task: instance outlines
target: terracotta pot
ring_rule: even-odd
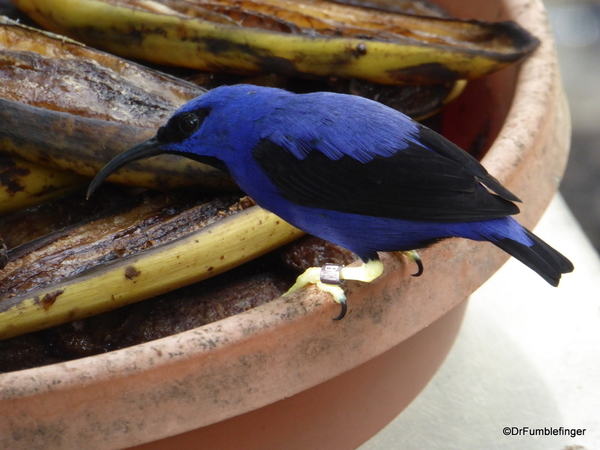
[[[342,322],[330,320],[339,312],[328,296],[312,288],[207,326],[134,347],[75,361],[0,375],[0,447],[14,449],[57,448],[72,449],[108,449],[135,446],[175,436],[140,448],[185,448],[304,449],[308,448],[355,449],[400,412],[429,381],[447,354],[458,331],[466,305],[465,299],[503,264],[508,256],[489,244],[452,239],[421,252],[426,272],[420,279],[409,276],[416,269],[400,257],[384,254],[385,274],[372,284],[348,283],[350,312]],[[454,124],[461,124],[455,140],[465,146],[484,129],[492,146],[483,162],[489,170],[524,200],[520,222],[533,227],[553,196],[566,163],[569,141],[569,119],[550,33],[541,1],[535,0],[439,1],[458,16],[491,20],[515,19],[543,41],[541,48],[519,68],[509,69],[471,85],[461,100],[451,107],[452,114],[446,114],[446,134],[453,136]],[[544,283],[532,273],[532,282]]]

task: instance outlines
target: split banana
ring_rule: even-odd
[[[272,72],[294,75],[298,74],[362,79],[384,84],[435,83],[479,77],[519,60],[537,48],[539,41],[513,22],[489,23],[395,14],[318,0],[215,0],[203,2],[166,0],[12,0],[15,5],[43,27],[120,55],[159,63],[206,70],[227,70],[240,73]]]
[[[0,98],[0,152],[60,170],[72,172],[91,178],[109,161],[117,155],[134,145],[154,135],[156,131],[150,128],[133,126],[85,117],[33,106]],[[165,155],[121,171],[110,181],[131,185],[161,189],[186,186],[202,186],[212,188],[231,188],[234,184],[223,173],[209,166],[169,155]]]
[[[163,124],[180,105],[205,92],[203,88],[175,77],[159,72],[88,47],[65,37],[27,27],[0,16],[0,98],[47,109],[95,119],[154,129]]]
[[[46,328],[77,319],[83,318],[161,294],[221,273],[270,251],[298,237],[303,233],[275,216],[255,206],[218,220],[185,236],[138,253],[98,265],[78,275],[0,301],[0,340],[6,338]]]
[[[3,160],[2,169],[6,182],[0,189],[0,212],[26,207],[65,192],[70,185],[74,187],[81,184],[84,177],[92,177],[114,156],[154,133],[180,105],[204,92],[200,87],[176,78],[92,49],[66,38],[36,30],[2,19],[0,23],[0,147],[0,153],[11,157]],[[224,174],[208,166],[169,155],[121,172],[111,181],[140,186],[166,188],[197,185],[212,188],[230,188],[234,185]]]

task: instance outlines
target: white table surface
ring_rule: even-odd
[[[488,282],[472,295],[464,322],[454,347],[438,372],[421,394],[393,421],[377,435],[361,446],[360,450],[405,449],[409,450],[470,449],[589,450],[600,449],[600,260],[561,198],[557,196],[534,231],[570,258],[576,267],[575,273],[564,275],[559,288],[551,287],[518,261],[511,259]],[[567,435],[558,436],[503,435],[504,427],[554,428],[585,429],[584,434],[573,438]]]

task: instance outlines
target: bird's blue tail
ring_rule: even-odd
[[[528,230],[522,228],[527,237],[532,243],[532,245],[526,245],[515,240],[508,238],[491,242],[532,269],[553,286],[558,286],[562,274],[572,272],[574,268],[573,264],[564,256]]]

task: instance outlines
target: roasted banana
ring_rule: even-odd
[[[0,151],[6,155],[19,157],[36,163],[71,172],[91,178],[112,158],[133,145],[152,136],[156,131],[152,129],[94,119],[32,106],[0,98]],[[185,186],[202,186],[212,188],[230,188],[235,185],[221,172],[206,165],[168,155],[120,172],[110,181],[124,184],[162,189]]]
[[[22,26],[4,19],[0,23],[0,153],[20,160],[4,160],[5,186],[0,192],[0,212],[28,206],[65,191],[69,184],[76,186],[82,183],[82,177],[93,177],[100,168],[120,152],[151,135],[180,105],[204,92],[200,87],[176,78],[92,49],[68,39]],[[224,174],[208,166],[174,157],[160,158],[122,173],[111,181],[140,186],[166,188],[195,185],[212,188],[230,188],[234,185]]]
[[[513,22],[489,23],[387,13],[319,0],[230,0],[198,2],[171,0],[149,1],[127,0],[12,0],[16,6],[45,28],[127,57],[143,59],[157,63],[217,71],[225,70],[244,73],[268,72],[362,79],[385,84],[422,83],[437,83],[460,79],[472,79],[499,69],[524,57],[537,48],[539,41]]]
[[[148,128],[157,128],[181,105],[206,91],[203,88],[175,77],[153,70],[115,56],[88,47],[65,37],[24,26],[0,16],[0,98],[46,109],[101,120]]]
[[[0,302],[0,340],[89,316],[161,294],[221,273],[274,249],[302,235],[300,231],[273,215],[256,206],[238,212],[215,215],[209,224],[199,224],[195,230],[164,244],[155,246],[152,239],[146,239],[142,245],[148,249],[116,259],[126,249],[118,247],[107,250],[101,258],[116,258],[73,276],[59,280],[59,275],[41,273],[37,275],[43,286],[32,290],[31,280],[22,280],[30,287],[18,287],[23,291],[15,296],[9,289],[3,295],[7,297]],[[3,285],[10,285],[22,266],[38,257],[43,248],[8,262],[5,270]],[[77,249],[61,253],[63,259],[69,260],[78,250],[84,259],[86,247],[95,244],[82,242]],[[68,233],[71,241],[84,240],[89,237],[82,233]],[[60,238],[52,243],[43,243],[46,247],[50,245],[61,246]],[[57,257],[50,251],[45,260]],[[64,268],[63,261],[54,263]],[[49,266],[47,270],[58,270]],[[38,262],[44,264],[44,257]]]

